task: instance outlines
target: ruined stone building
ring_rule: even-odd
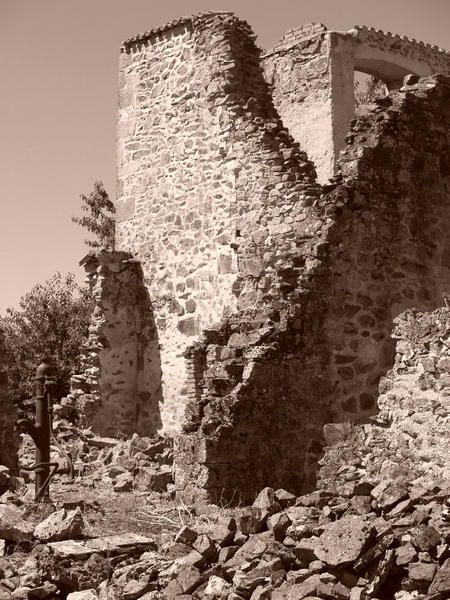
[[[91,391],[90,419],[100,433],[161,431],[176,438],[176,488],[187,497],[249,501],[264,484],[299,492],[313,488],[323,446],[322,429],[327,422],[363,421],[376,412],[379,380],[394,364],[392,320],[410,306],[426,312],[442,305],[442,293],[450,289],[450,215],[449,94],[450,54],[435,47],[363,26],[339,33],[315,24],[292,30],[270,51],[261,51],[249,26],[230,13],[212,13],[182,19],[127,40],[121,50],[118,133],[117,252],[89,255],[84,262],[97,301],[86,356],[86,372],[77,384]],[[354,117],[354,71],[370,73],[383,80],[392,92]]]

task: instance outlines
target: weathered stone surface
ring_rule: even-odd
[[[133,476],[130,472],[126,471],[125,472],[118,474],[115,478],[113,487],[114,491],[119,493],[122,492],[128,492],[132,490],[134,485],[134,480]]]
[[[419,245],[438,245],[444,252],[446,236],[438,224],[450,208],[440,167],[434,166],[424,179],[411,173],[407,178],[400,164],[439,154],[447,164],[448,84],[439,76],[401,89],[354,124],[341,159],[342,181],[337,180],[319,203],[327,208],[330,221],[322,220],[308,205],[301,208],[301,220],[295,224],[305,263],[283,245],[283,236],[272,235],[270,248],[246,238],[253,229],[243,221],[240,231],[239,254],[253,254],[255,243],[267,260],[260,289],[247,274],[239,283],[238,309],[195,346],[189,355],[201,371],[187,414],[185,430],[188,435],[176,441],[175,476],[177,487],[194,496],[201,487],[207,500],[217,502],[222,494],[239,502],[238,489],[249,503],[264,486],[281,487],[294,492],[310,490],[315,482],[314,467],[322,454],[321,430],[325,420],[348,421],[375,414],[378,380],[393,365],[392,315],[414,306],[426,311],[438,305],[450,279],[449,267],[440,261],[439,274],[425,283],[428,273],[434,272],[434,259],[420,251]],[[383,440],[387,430],[377,427],[347,428],[346,438],[336,448],[349,447],[349,439],[373,434],[375,455],[382,456],[381,448],[389,448],[389,458],[383,465],[393,482],[404,483],[396,474],[407,470],[406,481],[416,478],[416,463],[422,462],[418,475],[448,473],[448,458],[444,457],[445,425],[448,416],[443,395],[436,390],[445,382],[444,376],[423,395],[421,388],[434,377],[433,371],[404,372],[395,393],[410,407],[396,402],[390,389],[380,397],[381,418],[399,434],[392,445]],[[368,471],[382,468],[380,459],[368,463],[365,440],[352,464],[346,459],[350,451],[336,450],[336,459],[348,469],[339,476],[345,483],[362,480]],[[415,216],[432,177],[435,191],[433,206],[427,205],[430,227],[415,228]],[[229,352],[241,346],[240,375],[235,376],[237,356],[233,359],[233,381],[226,370],[231,368]],[[395,335],[409,336],[410,316],[395,324]],[[280,290],[269,297],[276,298],[276,312],[266,308],[263,289]],[[430,430],[415,414],[425,411],[436,426]],[[436,123],[446,123],[430,133],[429,119],[431,112]],[[281,185],[278,191],[286,211],[289,203]],[[269,206],[265,211],[266,222],[277,219]],[[439,243],[431,230],[436,226],[441,231]],[[413,450],[404,457],[399,448],[403,445]],[[388,511],[401,496],[384,504]],[[308,465],[301,477],[297,464]],[[306,193],[314,205],[314,189]],[[399,238],[398,224],[407,223]],[[324,317],[316,329],[318,312]],[[314,378],[319,369],[322,375],[320,381]],[[444,345],[438,342],[439,351],[446,352]],[[282,398],[283,411],[275,399]],[[446,336],[443,317],[441,331]]]
[[[252,506],[262,511],[262,513],[271,514],[275,513],[280,507],[274,490],[270,487],[266,487],[259,493]]]
[[[152,467],[142,467],[138,472],[136,476],[139,487],[150,490],[161,492],[166,491],[169,484],[173,483],[172,470],[170,466],[166,465],[162,465],[159,469]]]
[[[51,583],[47,581],[43,585],[31,588],[28,592],[28,598],[31,600],[43,600],[50,597],[58,591],[57,585]]]
[[[212,600],[218,600],[223,597],[231,588],[231,584],[222,578],[217,576],[213,576],[209,578],[208,583],[204,591],[204,597],[209,598]]]
[[[192,543],[198,538],[198,533],[193,529],[187,526],[183,526],[177,534],[175,538],[175,542],[192,545]]]
[[[13,542],[30,541],[33,536],[33,526],[23,519],[22,512],[13,505],[0,505],[0,538],[9,541]]]
[[[147,576],[145,577],[139,579],[141,580],[130,579],[125,585],[122,591],[122,596],[124,600],[136,600],[142,596],[148,590],[150,586],[149,577]]]
[[[102,437],[93,442],[101,447],[114,443],[107,437],[123,433],[155,434],[161,423],[159,404],[161,397],[159,386],[161,368],[156,329],[152,308],[143,280],[142,269],[129,253],[100,251],[88,254],[81,262],[86,271],[95,305],[92,315],[88,341],[83,350],[83,373],[71,379],[71,392],[75,397],[85,425],[89,425]]]
[[[139,549],[142,551],[153,547],[154,543],[152,539],[137,534],[129,533],[124,534],[113,535],[81,541],[69,540],[49,543],[48,545],[57,556],[66,557],[72,557],[81,559],[86,558],[95,553],[110,554],[114,555],[119,554],[125,554],[128,552],[133,552]]]
[[[185,499],[250,504],[265,485],[298,493],[313,489],[323,448],[322,426],[331,421],[347,424],[333,428],[340,435],[352,436],[352,422],[375,414],[378,381],[393,364],[392,317],[413,306],[425,311],[436,307],[450,280],[450,262],[445,224],[448,220],[448,81],[443,75],[388,83],[397,90],[364,109],[348,131],[353,112],[353,74],[363,51],[374,70],[387,78],[383,65],[402,63],[398,78],[408,64],[415,73],[450,72],[447,53],[363,27],[343,35],[316,24],[291,31],[274,50],[262,56],[249,26],[229,13],[207,13],[127,42],[121,54],[118,138],[117,253],[87,258],[86,265],[97,298],[85,369],[86,403],[92,410],[96,427],[153,430],[162,425],[165,432],[179,433],[182,419],[184,433],[176,443],[175,479],[177,490]],[[421,471],[446,470],[439,441],[445,439],[446,407],[437,390],[445,388],[445,356],[419,361],[423,372],[402,374],[423,386],[434,378],[440,382],[425,395],[402,395],[404,379],[397,395],[411,405],[389,413],[395,399],[385,393],[379,405],[390,404],[380,416],[402,432],[397,445],[406,444],[411,453],[391,452],[384,466],[394,482],[398,471],[409,469],[418,454],[430,465]],[[340,476],[347,484],[361,479],[369,468],[362,453]],[[414,414],[422,406],[436,426],[428,433]],[[317,179],[336,169],[340,171],[332,181],[320,186]],[[384,434],[377,430],[376,451]],[[338,164],[335,152],[345,145]],[[310,150],[309,159],[296,142]]]
[[[348,516],[328,525],[320,537],[320,543],[315,552],[317,557],[326,564],[333,566],[342,566],[350,563],[356,561],[363,551],[371,535],[371,527],[365,517],[359,516]]]
[[[69,593],[67,597],[67,600],[98,600],[98,596],[95,590],[93,589],[89,589],[91,590],[84,590],[82,591]]]
[[[286,513],[280,512],[282,513],[276,513],[268,518],[268,527],[273,533],[275,539],[280,542],[284,540],[288,527],[293,523],[289,517]]]
[[[407,487],[394,482],[386,481],[379,484],[379,485],[372,489],[371,494],[373,498],[377,501],[380,507],[386,510],[390,509],[393,506],[404,499],[408,494]]]
[[[78,539],[83,536],[84,530],[84,521],[80,508],[70,511],[63,509],[52,514],[46,519],[37,525],[34,531],[34,537],[41,541],[48,542],[60,541],[72,539]]]
[[[437,572],[435,577],[428,591],[429,595],[436,594],[440,594],[445,597],[446,594],[450,594],[450,558],[448,558],[440,567]]]
[[[193,566],[188,566],[182,570],[176,578],[172,581],[169,584],[164,590],[164,595],[168,598],[174,598],[180,595],[189,593],[193,591],[202,583],[203,579],[198,569]]]
[[[408,566],[408,574],[410,579],[415,582],[420,583],[431,583],[433,580],[437,570],[437,565],[430,563],[416,562],[418,563],[413,563]]]
[[[412,538],[412,543],[417,550],[427,552],[434,550],[441,540],[441,536],[434,526],[429,526],[427,527],[421,527],[418,531],[414,531]]]
[[[426,488],[442,478],[448,478],[450,471],[448,447],[449,416],[447,396],[447,376],[448,338],[450,330],[450,314],[446,306],[429,313],[409,310],[395,318],[393,335],[397,340],[395,365],[380,382],[380,395],[378,401],[380,412],[375,423],[353,428],[346,439],[328,448],[322,461],[321,486],[337,486],[339,490],[344,489],[344,462],[358,461],[361,466],[359,478],[369,478],[380,483],[371,493],[392,518],[408,508],[411,503],[404,496],[411,481],[415,481],[415,489],[411,490],[410,498],[416,501],[427,493]],[[424,364],[435,364],[434,371],[424,371]]]

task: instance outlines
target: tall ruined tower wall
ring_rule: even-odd
[[[121,54],[118,138],[119,186],[117,205],[117,248],[133,252],[141,262],[155,312],[160,341],[166,423],[168,430],[180,422],[182,414],[182,398],[186,374],[182,355],[183,349],[210,321],[219,318],[224,307],[233,307],[231,288],[237,267],[228,241],[231,225],[230,205],[234,194],[233,162],[226,142],[232,124],[220,104],[215,108],[213,98],[221,82],[214,79],[213,55],[207,56],[218,41],[212,31],[202,32],[189,19],[125,45]]]
[[[260,260],[249,247],[241,257],[238,251],[243,236],[258,236],[255,219],[267,201],[293,203],[284,192],[294,193],[314,181],[314,169],[286,132],[273,106],[259,65],[259,52],[253,42],[253,35],[246,24],[227,14],[185,20],[126,43],[122,53],[119,125],[119,195],[117,201],[117,248],[133,252],[142,263],[158,329],[161,355],[164,429],[171,432],[179,427],[189,391],[183,349],[197,339],[200,332],[236,308],[235,282],[239,272],[260,273]],[[273,235],[284,235],[287,239],[292,228],[282,224],[279,215],[273,221]]]
[[[448,79],[440,77],[421,80],[393,94],[354,125],[341,163],[342,181],[326,188],[310,209],[303,210],[303,226],[296,227],[290,253],[285,246],[284,261],[276,261],[268,293],[247,306],[243,295],[239,300],[239,311],[226,320],[216,332],[207,332],[202,345],[194,349],[192,360],[205,358],[200,399],[189,407],[184,435],[177,440],[176,471],[178,487],[189,498],[194,496],[216,501],[220,498],[250,500],[264,484],[296,491],[312,489],[320,453],[322,426],[328,421],[357,420],[374,413],[378,379],[393,363],[393,345],[390,339],[392,319],[406,307],[435,308],[441,304],[443,291],[450,287],[449,242],[445,227],[450,217],[448,130],[450,124]],[[243,289],[260,289],[258,276],[245,280]],[[267,267],[280,248],[274,244],[264,255]]]
[[[399,312],[414,305],[425,311],[439,306],[442,292],[450,287],[450,250],[444,225],[450,218],[448,134],[449,80],[439,76],[419,81],[414,77],[397,92],[369,107],[348,133],[337,176],[326,186],[317,184],[315,168],[299,146],[314,138],[314,124],[327,141],[322,149],[334,164],[337,138],[345,136],[348,120],[336,121],[341,91],[352,92],[357,44],[378,44],[371,56],[393,51],[368,32],[327,32],[323,26],[312,26],[262,58],[249,26],[227,12],[180,20],[127,41],[122,52],[119,127],[119,173],[117,247],[142,263],[142,272],[118,263],[109,275],[120,297],[126,299],[120,274],[130,270],[146,287],[150,321],[143,337],[136,313],[122,306],[120,318],[133,320],[136,335],[127,336],[111,329],[114,349],[130,379],[128,388],[117,371],[118,394],[111,397],[118,407],[130,391],[135,399],[132,408],[122,410],[126,431],[141,425],[143,433],[152,433],[159,419],[167,434],[183,433],[177,437],[175,469],[177,490],[187,498],[250,500],[265,484],[298,492],[313,488],[322,447],[321,431],[326,422],[366,419],[375,412],[378,380],[393,363],[393,347],[390,337],[392,320]],[[395,79],[417,56],[415,44],[410,54],[399,48],[403,63],[390,72]],[[121,346],[124,338],[137,363],[128,367]],[[106,296],[106,320],[114,319],[115,303]],[[111,352],[105,344],[105,386]],[[298,124],[310,126],[310,138],[295,128]]]

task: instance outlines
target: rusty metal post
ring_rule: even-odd
[[[34,465],[30,467],[22,467],[24,470],[35,471],[35,500],[43,500],[44,502],[49,500],[49,489],[48,484],[50,480],[51,476],[56,472],[57,464],[50,462],[50,435],[51,431],[50,416],[50,406],[53,400],[55,380],[52,376],[53,372],[51,366],[44,362],[37,367],[34,380],[35,384],[36,416],[35,423],[28,419],[22,419],[18,420],[17,425],[32,437],[36,447],[36,460]],[[49,472],[52,466],[54,469],[52,474]]]
[[[36,436],[34,440],[36,445],[36,465],[37,463],[35,482],[35,494],[37,498],[47,481],[50,471],[50,421],[49,404],[50,396],[53,396],[54,380],[51,376],[53,371],[47,363],[41,363],[36,370],[35,381],[36,417],[34,428],[36,432]],[[49,488],[47,485],[42,495],[44,500],[48,499],[49,495]]]

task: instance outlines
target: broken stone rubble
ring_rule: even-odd
[[[282,509],[276,498],[286,496],[286,491],[265,488],[252,505],[252,532],[248,532],[248,521],[241,518],[249,509],[209,507],[196,518],[193,507],[191,522],[173,533],[171,540],[157,545],[153,540],[134,534],[38,544],[28,553],[24,567],[17,569],[8,557],[0,560],[0,598],[55,598],[70,591],[67,597],[82,600],[157,600],[166,598],[195,599],[260,600],[268,598],[291,600],[313,598],[351,600],[443,600],[450,596],[450,524],[446,516],[450,503],[450,485],[438,481],[426,488],[410,485],[403,494],[398,494],[395,482],[383,485],[383,494],[374,486],[353,485],[354,494],[341,495],[313,493],[296,498]],[[370,499],[365,513],[355,509],[353,500],[359,496]],[[67,520],[62,510],[52,514],[54,522]],[[386,495],[398,497],[393,503],[385,504]],[[54,566],[62,560],[64,576]],[[34,531],[45,530],[45,522]]]

